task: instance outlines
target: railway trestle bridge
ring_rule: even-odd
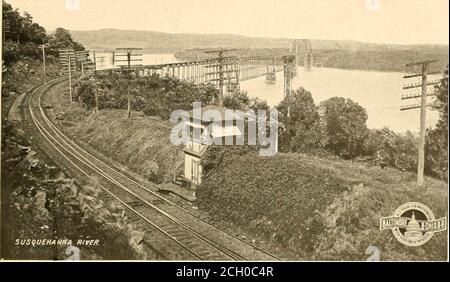
[[[243,57],[231,57],[215,58],[200,60],[180,62],[146,65],[141,64],[130,65],[130,69],[137,75],[142,76],[156,75],[163,76],[167,76],[193,82],[194,84],[209,83],[219,85],[221,81],[227,89],[228,93],[239,87],[240,82],[260,77],[266,77],[266,81],[269,85],[276,82],[276,73],[286,69],[285,64],[292,64],[292,69],[294,69],[292,62],[284,58],[287,56],[265,56]],[[106,73],[117,70],[119,71],[128,66],[124,65],[114,65],[114,67],[100,70],[96,70],[96,74]]]

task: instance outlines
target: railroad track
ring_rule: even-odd
[[[280,260],[278,257],[210,223],[184,208],[160,195],[153,190],[124,174],[119,170],[94,156],[69,138],[55,126],[47,116],[42,106],[42,96],[54,85],[65,80],[64,78],[58,78],[36,88],[29,94],[28,105],[30,116],[36,128],[52,149],[51,158],[56,158],[57,162],[73,168],[82,175],[97,184],[105,193],[106,200],[112,200],[120,202],[129,213],[131,222],[144,222],[144,230],[151,232],[159,232],[164,237],[168,244],[180,249],[180,253],[183,259],[196,260]]]

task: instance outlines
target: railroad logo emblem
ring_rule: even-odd
[[[396,239],[401,243],[407,246],[421,246],[431,239],[435,232],[445,231],[447,228],[447,218],[445,217],[439,219],[435,219],[434,215],[430,209],[424,204],[416,202],[409,202],[398,207],[392,216],[388,217],[384,217],[380,219],[380,230],[391,229]]]

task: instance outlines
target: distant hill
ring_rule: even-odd
[[[73,38],[81,43],[89,49],[100,50],[111,50],[117,47],[125,47],[132,46],[145,48],[147,52],[174,51],[196,48],[211,48],[222,47],[245,48],[289,48],[293,39],[289,38],[276,38],[252,37],[230,34],[192,34],[184,33],[180,34],[149,31],[125,30],[113,29],[102,29],[93,31],[71,31]],[[354,51],[363,50],[394,50],[417,49],[433,47],[447,47],[444,45],[409,45],[368,43],[349,40],[325,40],[309,39],[312,43],[313,49],[319,50],[330,49],[342,49]]]
[[[71,31],[73,38],[91,50],[112,50],[118,47],[142,47],[146,53],[161,53],[165,52],[176,53],[182,59],[198,59],[198,52],[178,52],[189,49],[226,47],[242,49],[255,49],[249,54],[266,54],[268,49],[277,49],[276,53],[280,53],[280,49],[288,51],[293,40],[289,38],[275,38],[251,37],[229,34],[182,34],[131,30],[103,29],[92,31]],[[437,45],[433,44],[415,45],[387,44],[368,43],[350,40],[327,40],[309,39],[314,51],[319,53],[315,58],[315,62],[320,65],[326,67],[388,71],[402,71],[405,63],[426,58],[434,58],[439,60],[436,68],[441,69],[448,64],[448,45]]]
[[[254,38],[237,35],[227,34],[176,34],[148,31],[119,30],[115,29],[102,29],[94,31],[71,31],[73,38],[81,43],[89,49],[100,50],[110,50],[119,47],[126,47],[131,46],[144,48],[148,52],[172,52],[185,49],[198,48],[231,47],[240,48],[246,47],[249,48],[286,48],[292,40],[280,38]]]

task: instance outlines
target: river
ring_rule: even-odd
[[[401,100],[401,95],[419,93],[421,89],[405,90],[401,89],[404,84],[420,82],[418,78],[403,80],[404,73],[350,70],[327,68],[316,68],[308,72],[302,67],[298,67],[296,76],[292,82],[293,90],[302,87],[310,91],[316,104],[335,96],[349,98],[358,103],[366,109],[368,114],[367,124],[369,128],[378,128],[387,127],[396,132],[404,132],[408,130],[414,132],[419,132],[420,109],[400,111],[401,105],[406,105],[420,103],[420,99]],[[283,100],[283,72],[278,72],[276,85],[266,85],[264,77],[241,82],[241,90],[246,90],[251,97],[257,97],[266,100],[271,107]],[[438,113],[433,110],[427,110],[427,127],[434,127],[438,118]],[[435,75],[429,79],[435,79],[440,77]],[[433,97],[428,97],[428,102],[432,101]],[[429,92],[435,91],[430,87]]]

